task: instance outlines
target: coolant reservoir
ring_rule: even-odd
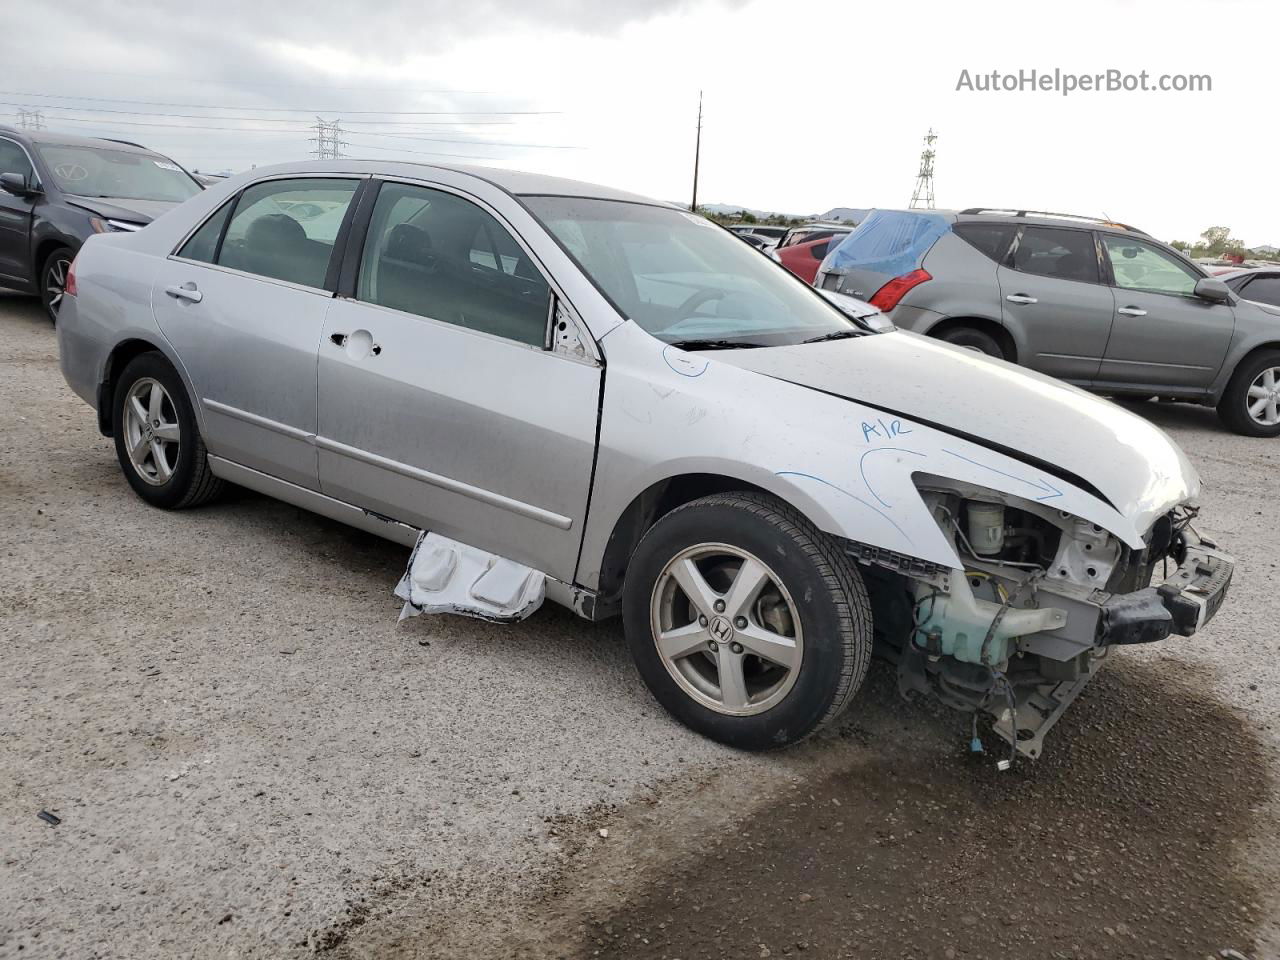
[[[1003,550],[1004,523],[1004,506],[999,504],[990,504],[971,501],[967,505],[968,529],[968,538],[974,552],[981,556],[997,555]]]

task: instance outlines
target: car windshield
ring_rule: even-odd
[[[789,345],[819,338],[833,338],[860,332],[851,321],[801,281],[732,234],[700,216],[674,209],[621,201],[564,197],[526,196],[525,203],[623,314],[665,343],[688,345],[689,349]]]
[[[38,144],[37,150],[61,191],[83,197],[179,202],[200,192],[202,188],[179,166],[159,155],[78,145]]]

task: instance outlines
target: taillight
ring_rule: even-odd
[[[65,280],[64,289],[64,295],[77,296],[76,278],[75,273],[76,261],[73,259],[68,269]]]
[[[906,293],[916,286],[933,278],[925,269],[918,269],[907,274],[894,278],[883,285],[870,300],[870,304],[878,308],[883,312],[888,312],[897,306]]]

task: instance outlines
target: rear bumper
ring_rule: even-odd
[[[1186,558],[1177,571],[1161,584],[1128,594],[1114,596],[1102,605],[1098,631],[1099,646],[1153,642],[1165,639],[1171,635],[1192,636],[1207,624],[1222,606],[1232,579],[1235,563],[1232,557],[1203,542],[1188,547]]]

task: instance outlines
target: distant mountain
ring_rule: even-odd
[[[711,213],[726,215],[736,214],[744,210],[761,219],[778,215],[809,220],[837,220],[858,223],[870,212],[867,208],[834,207],[822,214],[793,214],[736,205],[710,203],[699,206]]]
[[[777,215],[788,217],[799,217],[808,215],[792,214],[747,207],[740,205],[734,205],[709,203],[707,204],[699,204],[699,207],[713,213],[728,215],[738,213],[745,210],[758,218],[765,218]]]

